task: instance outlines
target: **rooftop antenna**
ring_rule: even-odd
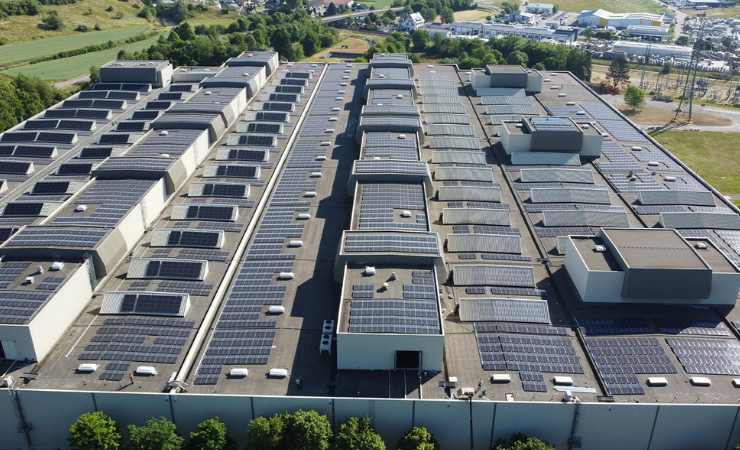
[[[681,119],[685,119],[687,124],[692,122],[692,112],[694,92],[698,62],[700,55],[699,43],[703,40],[704,24],[703,18],[699,18],[699,28],[696,40],[693,47],[692,54],[687,73],[686,81],[680,103],[673,121],[675,122]]]

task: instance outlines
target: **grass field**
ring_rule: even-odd
[[[556,3],[561,11],[566,11],[579,12],[585,10],[603,9],[608,11],[617,13],[634,12],[660,13],[669,11],[668,9],[650,0],[558,0]]]
[[[88,73],[89,67],[94,65],[98,67],[110,61],[115,60],[119,51],[123,49],[129,52],[138,51],[147,48],[157,42],[158,36],[150,39],[132,44],[107,50],[72,57],[49,61],[31,65],[26,65],[13,68],[2,72],[3,75],[15,76],[20,73],[31,76],[35,76],[48,81],[67,80]]]
[[[702,12],[706,13],[706,17],[711,18],[733,18],[740,14],[740,5],[732,8],[711,8]],[[699,11],[692,9],[680,10],[682,12],[690,16],[695,16]]]
[[[53,55],[60,52],[81,48],[90,45],[94,45],[123,39],[140,34],[150,29],[149,24],[135,27],[95,32],[82,33],[36,41],[0,46],[0,66],[6,66],[10,64],[31,60],[42,57]]]
[[[655,137],[662,145],[724,195],[740,194],[740,152],[737,152],[738,133],[668,131],[660,134]]]
[[[375,6],[375,9],[381,9],[392,6],[393,0],[362,0],[361,3],[366,4],[369,6]]]
[[[200,25],[210,26],[213,25],[220,25],[227,26],[239,19],[237,15],[221,15],[213,17],[200,17],[192,19],[188,19],[187,22],[193,27]]]
[[[10,44],[67,35],[79,35],[73,30],[79,25],[84,25],[92,29],[97,24],[104,30],[128,28],[150,24],[144,19],[135,16],[140,10],[133,7],[134,3],[142,6],[139,0],[132,0],[125,2],[114,0],[86,0],[72,4],[57,6],[43,6],[44,11],[56,10],[62,20],[64,27],[61,31],[49,31],[40,29],[37,25],[41,22],[43,14],[35,16],[11,16],[0,20],[0,38],[5,39]],[[113,19],[118,12],[123,14],[122,19]],[[114,10],[110,12],[105,11],[109,6]]]
[[[305,59],[306,62],[338,62],[342,60],[338,58],[321,58],[319,57],[325,54],[334,51],[357,53],[364,53],[370,47],[362,34],[342,30],[340,34],[345,38],[332,47]],[[349,48],[340,48],[343,46],[347,46]],[[375,36],[371,36],[371,38],[378,38]]]
[[[497,11],[489,10],[477,9],[475,10],[470,10],[458,11],[454,12],[454,16],[456,20],[462,21],[469,20],[477,20],[483,18],[487,16],[495,16]]]

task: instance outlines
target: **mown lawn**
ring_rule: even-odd
[[[48,61],[36,64],[21,66],[6,70],[1,74],[12,76],[22,73],[31,76],[35,76],[48,81],[68,80],[88,73],[90,65],[98,67],[108,62],[116,59],[118,53],[121,49],[131,52],[142,50],[151,46],[157,41],[158,36],[150,39],[111,49],[72,57]]]
[[[56,6],[44,6],[42,10],[47,11],[56,10],[62,20],[64,27],[61,31],[43,30],[38,27],[44,13],[36,16],[12,16],[0,19],[0,38],[11,44],[62,36],[80,34],[73,30],[79,25],[84,25],[92,30],[97,23],[102,30],[121,29],[150,24],[144,19],[136,16],[141,10],[134,8],[135,3],[142,7],[144,6],[137,0],[130,0],[126,2],[117,0],[86,0],[72,4]],[[123,15],[120,19],[114,19],[119,12]],[[110,6],[112,11],[106,11]]]
[[[740,154],[737,150],[738,133],[674,131],[667,131],[656,136],[656,140],[709,183],[724,195],[740,194]]]
[[[360,3],[366,4],[369,6],[375,6],[375,9],[383,9],[391,6],[393,2],[393,0],[361,0]]]
[[[148,24],[134,27],[83,33],[35,41],[0,46],[0,66],[6,66],[11,64],[53,55],[63,51],[67,51],[84,47],[90,45],[96,45],[105,43],[109,41],[116,41],[140,34],[150,29]]]

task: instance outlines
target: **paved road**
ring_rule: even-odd
[[[364,12],[358,12],[339,15],[324,17],[320,18],[324,24],[329,22],[343,20],[350,16],[354,17],[363,16],[367,15],[372,12],[378,15],[381,15],[388,10],[398,11],[402,11],[405,7],[397,7],[393,8],[387,8],[376,10]]]
[[[73,85],[89,81],[91,77],[88,75],[83,75],[73,79],[57,82],[52,85],[58,89],[63,89]]]

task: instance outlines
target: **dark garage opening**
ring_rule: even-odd
[[[396,370],[419,370],[420,366],[421,352],[417,351],[396,351]]]

